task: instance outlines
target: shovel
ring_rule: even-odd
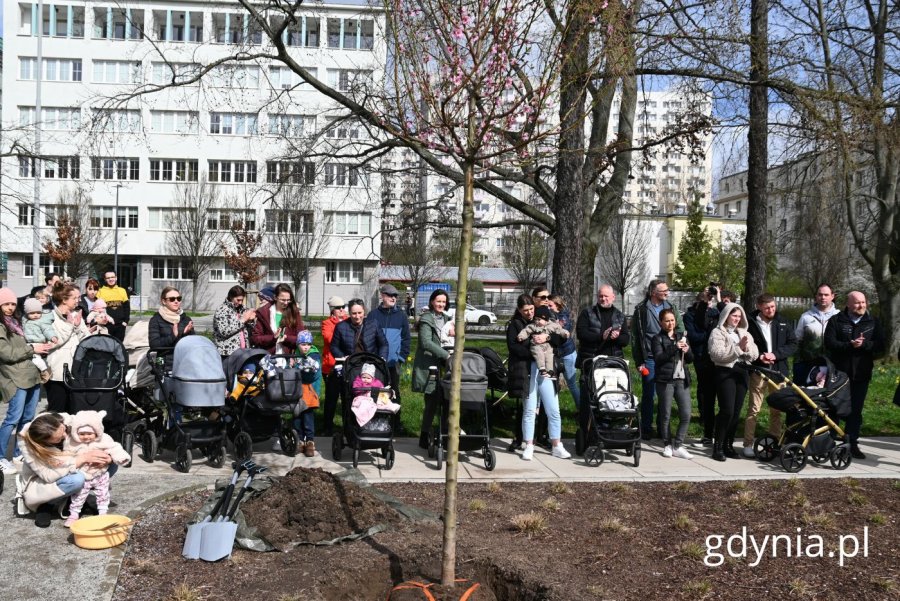
[[[223,515],[228,510],[228,503],[242,471],[256,465],[251,461],[247,461],[241,464],[234,462],[233,467],[234,471],[230,482],[208,516],[201,521],[197,523],[190,525],[187,532],[182,554],[186,559],[199,559],[202,531],[211,523],[215,520],[217,515],[221,511]]]
[[[214,562],[229,557],[232,552],[238,526],[232,519],[243,497],[255,476],[267,470],[266,466],[254,466],[248,469],[248,475],[230,510],[225,509],[217,521],[207,524],[202,531],[199,557],[205,561]]]

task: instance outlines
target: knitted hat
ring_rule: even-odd
[[[548,320],[548,321],[552,319],[552,314],[549,308],[545,306],[540,306],[535,311],[535,318],[538,318]]]
[[[275,289],[271,286],[267,286],[258,291],[258,296],[261,298],[269,302],[274,302]]]
[[[0,289],[0,305],[11,303],[17,303],[18,300],[14,292],[10,288],[4,287]]]
[[[249,362],[251,363],[247,363],[242,366],[241,371],[250,371],[255,373],[256,371],[256,364]]]
[[[327,300],[327,304],[330,309],[338,308],[346,306],[346,301],[341,297],[336,295],[331,297]]]
[[[297,338],[297,344],[313,344],[313,337],[310,331],[306,330],[303,330],[298,333]]]
[[[102,298],[98,298],[94,301],[93,306],[93,310],[96,311],[107,308],[107,304]]]
[[[72,418],[71,429],[74,438],[78,438],[76,436],[82,429],[87,428],[93,431],[98,438],[102,436],[104,432],[102,420],[107,415],[106,411],[93,411],[86,410],[77,412]]]
[[[29,298],[25,300],[23,307],[25,314],[36,312],[43,312],[43,305],[38,299],[34,298]]]
[[[361,370],[361,375],[368,374],[374,378],[376,371],[374,364],[368,363],[364,363]]]

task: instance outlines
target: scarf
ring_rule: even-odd
[[[162,305],[159,308],[158,312],[163,319],[167,322],[173,324],[179,324],[184,311],[180,309],[177,312],[173,311]]]
[[[24,336],[23,328],[19,322],[13,318],[4,316],[4,322],[7,328],[11,331],[21,336]]]

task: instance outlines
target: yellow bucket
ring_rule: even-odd
[[[132,520],[124,515],[107,514],[82,518],[74,522],[70,528],[73,535],[75,544],[81,548],[94,550],[110,548],[124,543],[127,539]]]

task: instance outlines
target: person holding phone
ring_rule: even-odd
[[[867,300],[863,292],[853,291],[848,294],[846,308],[829,320],[825,329],[824,346],[837,369],[846,373],[850,378],[851,412],[845,423],[846,437],[850,444],[852,456],[857,459],[866,459],[865,454],[860,450],[858,442],[862,424],[862,412],[874,366],[874,359],[885,351],[885,337],[880,322],[867,311]]]
[[[292,290],[287,284],[281,283],[274,287],[274,303],[257,308],[256,320],[251,337],[251,342],[254,347],[267,350],[271,354],[291,354],[295,352],[297,347],[297,336],[305,327]]]
[[[670,309],[665,309],[660,312],[660,332],[652,339],[651,346],[656,367],[656,390],[660,405],[657,420],[657,426],[664,439],[663,457],[694,458],[683,445],[688,430],[691,414],[690,373],[686,365],[693,361],[693,355],[685,333],[676,329],[675,312]],[[673,398],[677,402],[679,415],[679,426],[673,439],[671,431],[670,421]]]

